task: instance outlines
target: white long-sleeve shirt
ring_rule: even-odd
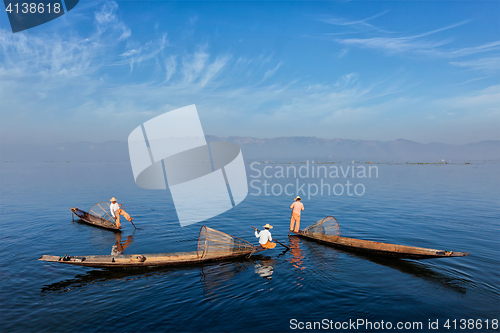
[[[115,217],[115,211],[119,209],[120,209],[119,204],[117,203],[113,204],[110,204],[110,212],[113,217]]]
[[[255,237],[259,238],[259,243],[262,244],[266,244],[268,240],[269,241],[272,241],[272,237],[270,231],[266,229],[259,232],[255,231]]]

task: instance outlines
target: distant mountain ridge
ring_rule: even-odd
[[[261,139],[250,137],[221,137],[209,135],[205,137],[208,142],[231,142],[239,145],[246,160],[264,159],[269,160],[294,160],[317,159],[337,161],[342,160],[399,161],[471,160],[500,160],[500,141],[496,139],[461,145],[454,145],[435,142],[427,144],[401,139],[390,141],[335,139],[328,139],[313,137],[282,137]],[[101,143],[83,142],[52,144],[54,145],[39,145],[9,146],[5,144],[0,144],[0,161],[99,161],[120,162],[129,161],[127,141],[109,141]]]
[[[327,158],[335,160],[344,159],[396,160],[440,160],[444,159],[475,160],[495,160],[500,159],[500,141],[495,139],[462,145],[454,145],[435,142],[427,144],[423,144],[403,139],[392,141],[333,139],[328,139],[312,137],[282,137],[266,139],[259,139],[248,137],[227,137],[207,136],[207,141],[224,141],[236,143],[241,147],[245,158],[267,158],[272,159],[295,158]]]

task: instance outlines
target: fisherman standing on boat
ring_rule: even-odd
[[[265,249],[270,249],[275,248],[276,244],[276,243],[272,242],[272,238],[271,234],[269,230],[273,228],[271,225],[267,224],[263,226],[266,229],[259,232],[257,228],[254,228],[255,232],[255,237],[259,238],[259,242],[261,246]]]
[[[116,201],[115,197],[112,197],[110,201],[111,201],[110,210],[111,214],[115,219],[117,227],[120,228],[121,226],[120,219],[120,215],[122,215],[130,222],[133,220],[127,212],[125,212],[121,204],[117,204]]]
[[[300,222],[301,211],[305,210],[304,209],[304,205],[300,202],[301,198],[297,196],[294,203],[290,206],[290,209],[292,209],[292,213],[290,227],[290,231],[297,233],[299,232]],[[294,222],[295,224],[295,229],[294,226]]]

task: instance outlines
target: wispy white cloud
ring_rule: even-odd
[[[258,62],[263,66],[270,62],[272,59],[274,55],[274,53],[272,53],[268,55],[267,56],[263,54],[258,57],[257,62]]]
[[[254,61],[251,59],[244,57],[240,56],[236,61],[235,66],[236,69],[245,69],[249,67]]]
[[[155,41],[151,41],[139,46],[135,48],[132,48],[119,55],[125,59],[116,62],[115,65],[119,65],[128,64],[133,71],[134,64],[139,64],[150,59],[155,58],[169,45],[168,41],[165,33],[161,38]]]
[[[365,28],[374,29],[378,29],[373,25],[367,22],[385,14],[389,11],[387,10],[380,13],[379,13],[367,18],[358,20],[349,20],[344,18],[334,17],[324,18],[318,19],[321,21],[332,25],[341,26],[349,26],[360,29],[367,29]]]
[[[486,77],[482,77],[470,79],[463,82],[456,84],[458,85],[462,85],[477,81],[489,78],[489,76],[484,76]]]
[[[209,81],[213,80],[221,71],[227,64],[228,62],[231,58],[231,56],[227,55],[223,55],[225,56],[218,56],[207,68],[203,76],[200,80],[199,85],[201,87],[205,87]]]
[[[354,83],[358,80],[359,76],[357,73],[350,73],[340,77],[335,84],[335,86],[340,87],[338,86],[344,87],[348,86]]]
[[[133,56],[141,53],[142,51],[142,47],[141,47],[137,49],[131,49],[121,54],[120,56],[127,57]]]
[[[418,38],[434,34],[440,32],[455,28],[461,26],[470,22],[470,20],[466,20],[456,23],[440,28],[426,32],[410,37],[411,38]]]
[[[360,39],[337,39],[336,41],[342,44],[382,50],[391,53],[408,53],[421,54],[438,57],[449,58],[453,58],[467,55],[471,55],[500,49],[500,42],[494,42],[472,47],[456,49],[445,49],[441,47],[451,42],[451,40],[431,41],[417,40],[413,37],[371,37],[373,38]]]
[[[483,89],[470,92],[464,95],[442,99],[435,101],[435,103],[443,107],[443,109],[455,110],[459,110],[463,113],[473,116],[474,115],[478,116],[482,112],[490,113],[495,112],[498,121],[500,118],[500,85],[493,85]],[[475,108],[476,112],[472,114],[469,112],[470,108]]]
[[[107,51],[111,49],[123,40],[130,36],[130,30],[117,17],[116,13],[118,5],[112,0],[103,4],[95,13],[94,21],[96,29],[85,38],[74,35],[67,36],[20,33],[13,34],[4,32],[0,33],[0,67],[4,73],[33,75],[42,74],[46,76],[65,76],[70,77],[90,75],[102,66],[103,62],[110,59]]]
[[[177,62],[176,60],[177,56],[173,55],[172,55],[165,60],[165,64],[166,74],[165,83],[169,81],[174,74],[176,73],[177,68]]]
[[[185,84],[191,83],[198,79],[201,73],[205,67],[206,63],[209,58],[209,54],[202,50],[201,50],[191,55],[187,55],[183,56],[182,61],[182,72]]]
[[[460,67],[468,68],[476,70],[495,71],[500,70],[500,57],[485,57],[487,58],[482,58],[470,60],[453,62],[450,62],[450,64],[455,66]]]
[[[436,49],[450,42],[448,41],[439,41],[435,42],[423,41],[417,41],[412,37],[373,37],[371,38],[362,38],[340,39],[335,40],[343,45],[356,46],[367,48],[378,49],[386,51],[390,53],[408,53],[412,52],[414,53],[435,54],[442,53]]]
[[[348,48],[344,48],[337,53],[336,52],[336,56],[339,58],[343,58],[348,52],[349,50]]]
[[[282,63],[280,62],[273,68],[266,71],[263,78],[260,82],[261,83],[265,81],[274,75],[279,68],[281,67]]]
[[[493,41],[495,42],[486,43],[478,46],[463,48],[450,51],[452,55],[457,57],[462,56],[470,55],[485,52],[499,50],[500,48],[500,41]]]
[[[118,18],[117,14],[118,4],[114,1],[107,1],[102,5],[101,10],[95,13],[95,21],[98,32],[100,34],[111,29],[121,31],[121,33],[118,39],[120,41],[125,39],[131,36],[131,30]]]
[[[4,32],[0,34],[0,47],[2,55],[0,65],[4,73],[9,72],[13,74],[24,72],[34,74],[55,75],[76,76],[93,71],[91,64],[94,59],[94,54],[99,53],[100,46],[95,44],[90,40],[80,40],[74,39],[64,40],[54,37],[49,44],[47,38],[40,36],[29,36],[23,33],[17,34],[10,34]]]
[[[424,55],[432,57],[453,58],[499,50],[500,48],[500,41],[496,41],[470,47],[458,48],[444,47],[454,40],[451,38],[436,40],[430,40],[426,37],[467,24],[471,20],[466,20],[454,24],[415,35],[395,37],[384,33],[380,36],[364,38],[338,38],[334,40],[343,45],[380,50],[392,54],[409,54]]]

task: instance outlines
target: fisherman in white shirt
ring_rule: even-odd
[[[271,225],[267,224],[263,227],[266,229],[259,232],[258,233],[258,229],[254,228],[255,230],[255,237],[259,238],[259,242],[261,246],[265,249],[271,249],[275,247],[276,243],[272,242],[272,238],[271,234],[269,230],[273,228]]]
[[[117,204],[116,199],[114,196],[110,201],[111,201],[110,208],[110,212],[111,214],[115,219],[117,227],[120,228],[121,226],[120,219],[120,215],[122,215],[130,222],[133,220],[127,212],[125,212],[121,204]]]

